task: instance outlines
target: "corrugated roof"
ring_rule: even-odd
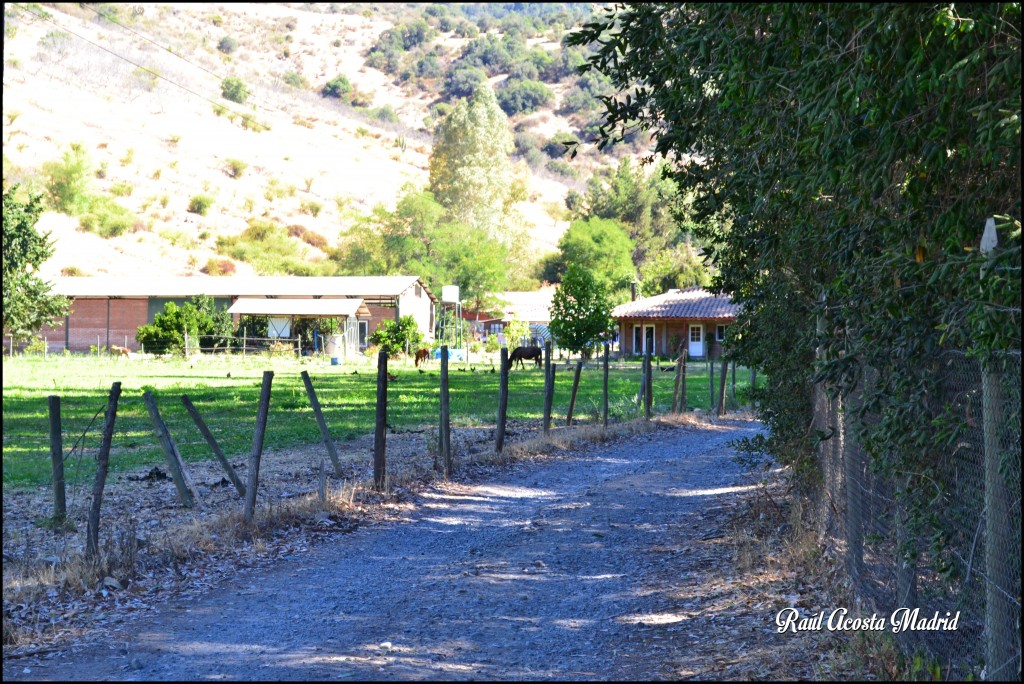
[[[227,311],[232,314],[314,317],[342,317],[357,316],[370,317],[370,312],[361,299],[356,298],[344,299],[277,299],[255,298],[238,298]]]
[[[242,276],[140,277],[96,276],[92,277],[58,277],[53,280],[53,293],[71,297],[156,297],[179,298],[203,294],[213,297],[262,296],[298,296],[392,297],[400,295],[419,282],[432,300],[436,302],[436,297],[417,276],[349,276],[327,277],[277,276]]]
[[[699,287],[695,286],[681,290],[671,290],[663,294],[637,300],[615,307],[611,315],[616,318],[643,318],[666,319],[672,318],[699,319],[734,319],[739,311],[739,305],[733,304],[727,295],[715,295]]]

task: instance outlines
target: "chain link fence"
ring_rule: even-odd
[[[862,411],[864,398],[878,378],[869,374],[855,390],[844,396],[833,396],[821,385],[815,391],[815,428],[823,438],[817,452],[823,480],[816,506],[819,535],[833,543],[845,559],[846,570],[864,616],[874,614],[886,620],[886,629],[892,633],[892,616],[912,620],[914,628],[895,633],[902,650],[933,672],[937,666],[945,679],[1019,680],[1021,669],[1020,607],[1021,603],[1020,351],[1002,355],[987,366],[961,352],[944,352],[937,365],[939,394],[932,442],[944,447],[916,456],[916,468],[887,469],[861,445],[858,428],[877,426],[880,417]],[[957,619],[943,625],[934,618]]]

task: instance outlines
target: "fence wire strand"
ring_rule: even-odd
[[[886,617],[899,608],[917,609],[920,618],[959,616],[956,629],[900,631],[896,639],[905,653],[941,667],[945,678],[1019,679],[1021,668],[1020,611],[1021,601],[1020,352],[1004,354],[986,370],[978,360],[958,352],[946,352],[938,365],[941,411],[934,428],[948,446],[926,463],[929,468],[918,491],[909,486],[911,473],[883,472],[859,442],[856,427],[878,425],[882,417],[861,411],[866,389],[880,378],[868,373],[861,385],[845,396],[831,396],[826,387],[817,387],[814,406],[815,429],[833,435],[817,446],[823,484],[816,506],[819,533],[845,557],[846,569],[856,595],[870,611]]]

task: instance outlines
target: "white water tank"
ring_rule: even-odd
[[[442,303],[451,303],[456,304],[460,302],[459,295],[459,287],[456,285],[449,285],[447,286],[442,286],[441,291],[441,299]]]

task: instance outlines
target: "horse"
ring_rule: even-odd
[[[113,355],[128,357],[130,354],[130,350],[126,347],[115,345],[111,345],[109,351],[110,354]]]
[[[514,349],[509,357],[510,368],[516,364],[525,369],[524,360],[535,360],[536,366],[540,367],[542,363],[542,348],[535,346],[529,346],[523,347],[522,346]]]
[[[429,349],[425,348],[421,348],[416,351],[415,358],[415,366],[419,368],[421,361],[425,363],[429,356]]]

